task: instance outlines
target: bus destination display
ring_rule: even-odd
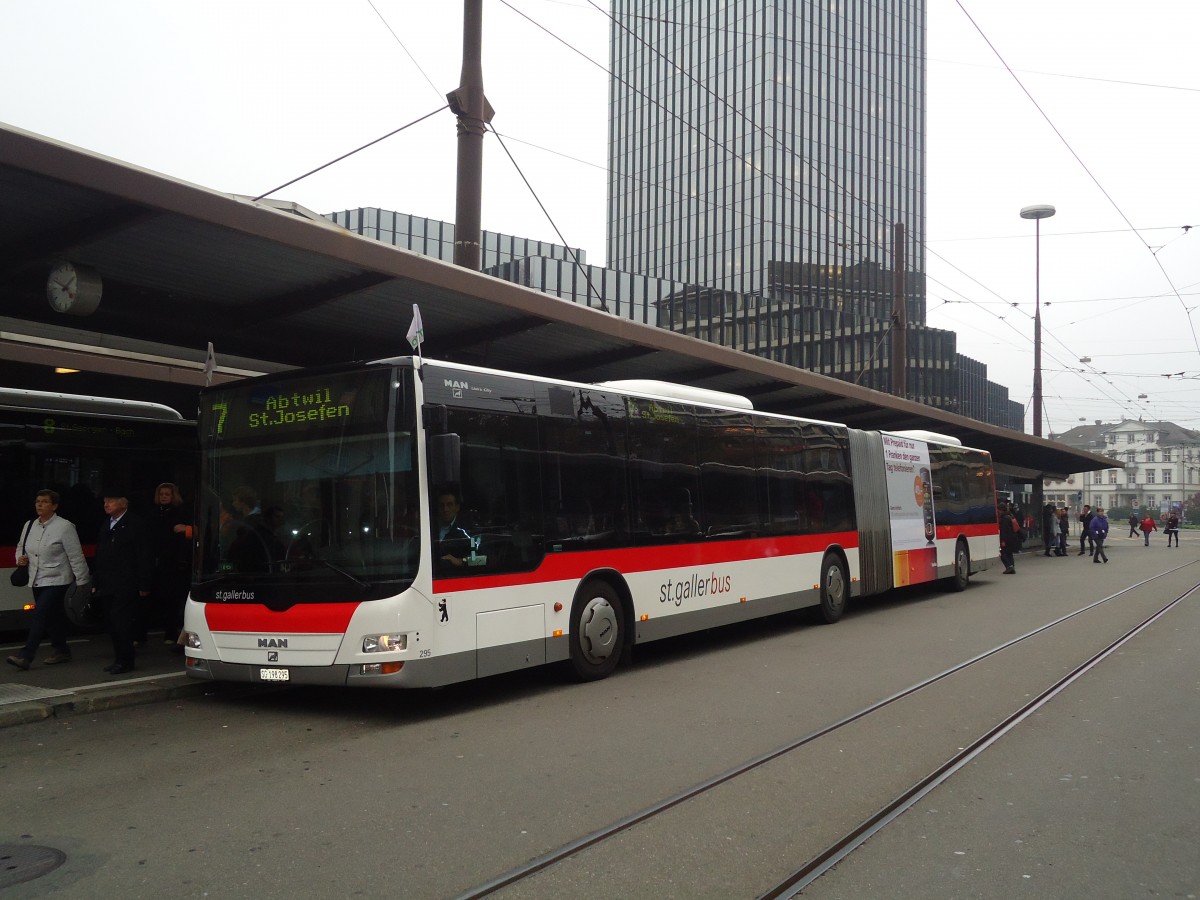
[[[333,376],[327,379],[265,385],[252,392],[216,392],[209,397],[206,412],[212,434],[225,438],[237,438],[318,427],[342,427],[359,423],[377,422],[386,406],[387,373],[372,373],[371,377],[355,376]]]

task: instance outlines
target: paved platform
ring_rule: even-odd
[[[184,672],[183,654],[171,652],[161,632],[148,636],[147,642],[139,647],[134,671],[118,676],[110,675],[102,669],[113,661],[112,644],[106,633],[74,636],[69,641],[73,658],[71,662],[52,666],[42,665],[42,661],[51,651],[48,644],[43,644],[29,670],[22,671],[2,660],[24,647],[21,641],[8,641],[0,644],[0,728],[57,716],[156,702],[215,690],[211,683],[188,678]]]

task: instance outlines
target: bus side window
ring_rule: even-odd
[[[677,541],[700,531],[696,519],[703,519],[703,500],[700,489],[700,472],[698,464],[698,437],[695,414],[689,406],[667,402],[629,399],[629,456],[630,492],[634,513],[634,542],[651,544]]]
[[[755,537],[761,530],[760,500],[758,484],[756,434],[750,417],[743,413],[722,413],[703,417],[699,425],[702,466],[703,512],[702,524],[705,536],[719,538]]]
[[[542,441],[541,466],[546,536],[552,551],[595,549],[615,545],[627,531],[626,432],[625,406],[622,398],[591,389],[576,389],[551,406],[550,414],[539,417],[540,436]]]
[[[541,561],[543,546],[538,421],[535,416],[522,413],[507,414],[452,408],[448,410],[448,427],[459,436],[461,444],[460,493],[461,509],[457,523],[470,537],[465,566],[439,569],[439,574],[462,576],[498,572],[530,570]]]

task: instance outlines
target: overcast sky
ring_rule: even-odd
[[[957,332],[959,352],[988,364],[989,375],[1029,408],[1033,372],[1034,223],[1018,216],[1027,204],[1053,204],[1058,215],[1042,222],[1041,267],[1045,432],[1061,432],[1085,421],[1143,417],[1200,426],[1200,196],[1200,79],[1194,44],[1200,32],[1200,0],[928,0],[927,219],[928,324]],[[460,79],[462,9],[457,0],[0,0],[0,121],[216,190],[257,195],[439,108]],[[585,248],[590,263],[604,263],[608,19],[586,0],[484,0],[484,79],[496,127],[568,244]],[[451,221],[454,216],[455,121],[446,110],[371,148],[273,195],[323,212],[374,205]],[[493,136],[486,139],[483,228],[556,242],[560,239]]]

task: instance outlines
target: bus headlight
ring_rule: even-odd
[[[184,632],[183,637],[184,646],[191,649],[202,650],[203,646],[198,634],[190,632]]]
[[[407,649],[407,634],[377,634],[364,636],[362,647],[364,653],[403,651]]]

